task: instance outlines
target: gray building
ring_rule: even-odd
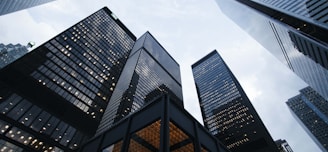
[[[293,152],[293,151],[286,140],[278,139],[280,140],[276,140],[275,142],[278,148],[279,152]]]
[[[240,84],[224,61],[215,49],[210,53],[192,65],[192,69],[196,86],[203,119],[205,127],[225,145],[226,145],[229,150],[233,152],[274,152],[278,150],[272,138],[263,123]]]
[[[11,44],[5,45],[1,43],[0,46],[0,69],[16,60],[24,55],[28,52],[27,46],[24,46],[20,44],[16,44],[16,45]]]
[[[310,87],[307,87],[301,90],[300,89],[300,94],[290,99],[286,102],[292,113],[295,118],[303,128],[314,141],[318,145],[322,151],[327,152],[328,150],[328,101],[326,100]]]
[[[3,15],[14,12],[25,9],[39,5],[49,2],[54,1],[55,0],[1,0],[0,3],[0,16]]]
[[[319,0],[255,0],[251,1],[247,0],[216,0],[222,12],[237,24],[282,62],[286,65],[295,73],[326,99],[328,99],[328,37],[328,2]]]

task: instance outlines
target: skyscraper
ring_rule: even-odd
[[[328,10],[328,1],[312,0],[274,0],[255,0],[251,1],[247,0],[216,0],[223,13],[225,14],[243,29],[282,62],[287,65],[290,69],[307,83],[327,100],[328,96],[328,41],[327,37],[328,33]]]
[[[267,130],[261,120],[239,83],[221,57],[215,50],[210,53],[192,65],[192,69],[197,90],[200,105],[205,127],[214,135],[233,152],[272,152],[277,151],[276,146]]]
[[[123,119],[101,134],[93,138],[80,148],[80,152],[91,152],[95,151],[110,152],[190,152],[230,152],[217,138],[212,135],[194,118],[174,99],[172,99],[170,94],[165,93],[165,95],[158,96],[154,98],[148,103],[137,111]]]
[[[27,47],[20,44],[16,44],[16,45],[11,44],[5,45],[1,43],[0,46],[0,69],[12,62],[16,60],[28,52],[28,51]]]
[[[327,152],[328,150],[328,101],[326,100],[310,87],[303,88],[305,89],[300,90],[300,94],[288,100],[287,103],[288,106],[292,112],[293,115],[299,123],[303,128],[320,148],[322,149],[320,150]]]
[[[39,5],[52,1],[55,1],[53,0],[20,0],[1,0],[0,3],[0,15],[4,15],[10,13],[24,9],[25,9]]]
[[[183,102],[180,71],[179,65],[168,53],[155,39],[149,32],[147,32],[137,40],[130,54],[121,76],[118,81],[117,86],[113,93],[113,95],[109,102],[103,118],[97,132],[100,133],[107,130],[111,125],[144,106],[147,102],[164,93],[169,93],[173,99],[177,100],[177,103],[183,106]]]
[[[278,147],[279,152],[293,152],[293,151],[289,145],[286,140],[284,140],[278,139],[280,140],[276,140],[275,142]]]
[[[8,65],[0,70],[0,145],[4,150],[23,151],[68,151],[76,149],[85,141],[94,135],[96,131],[124,67],[136,39],[134,35],[116,18],[108,8],[104,8],[100,10],[79,22],[14,62]]]

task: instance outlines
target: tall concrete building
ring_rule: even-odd
[[[205,127],[233,152],[276,152],[277,148],[273,140],[244,91],[238,81],[218,53],[215,50],[210,53],[192,65],[192,69],[197,90],[200,105]]]
[[[310,87],[307,87],[301,90],[300,89],[300,94],[288,100],[287,104],[295,118],[303,128],[314,141],[318,145],[322,151],[327,152],[328,150],[328,101],[326,100]]]
[[[16,45],[11,44],[5,45],[1,43],[0,46],[0,69],[14,61],[26,54],[28,51],[27,46],[24,46],[20,44],[16,44]]]
[[[9,151],[71,151],[77,149],[87,140],[94,136],[103,115],[134,44],[136,39],[135,37],[119,20],[112,16],[112,12],[108,8],[103,8],[69,28],[12,63],[0,69],[0,150]]]
[[[256,40],[265,48],[270,51],[273,55],[286,65],[296,74],[327,100],[328,98],[328,54],[328,2],[320,0],[243,0],[216,0],[222,12],[232,20]]]
[[[55,0],[1,0],[0,3],[0,16],[3,15],[14,12],[25,9],[39,5],[44,4]]]

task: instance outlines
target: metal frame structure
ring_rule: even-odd
[[[78,151],[82,152],[97,151],[110,152],[119,151],[123,152],[130,151],[137,151],[131,141],[136,138],[140,139],[137,142],[149,151],[157,151],[162,152],[188,150],[188,151],[203,152],[209,151],[216,152],[226,152],[230,151],[213,136],[194,118],[185,110],[169,97],[169,95],[164,95],[158,98],[157,98],[150,102],[143,108],[129,116],[123,119],[104,133],[92,139],[81,147]],[[153,140],[140,137],[145,134],[156,136],[158,138],[152,138]],[[140,134],[138,133],[146,128],[150,128],[145,132]],[[156,122],[158,129],[148,126],[153,126]],[[192,149],[183,149],[187,147]],[[139,137],[135,137],[136,133]],[[178,133],[178,135],[174,134]]]

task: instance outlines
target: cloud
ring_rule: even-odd
[[[126,26],[138,37],[149,30],[161,44],[180,65],[182,80],[184,100],[184,106],[198,121],[202,121],[198,100],[191,70],[191,65],[214,49],[217,49],[245,90],[257,111],[270,132],[274,139],[285,138],[290,144],[295,151],[318,151],[318,149],[295,121],[284,102],[289,98],[297,94],[298,90],[306,85],[284,66],[252,39],[243,31],[222,14],[214,1],[186,0],[158,0],[154,1],[146,0],[131,1],[123,0],[100,0],[96,1],[86,0],[56,0],[56,1],[24,11],[6,15],[0,17],[0,42],[7,43],[20,43],[25,44],[29,41],[34,41],[39,44],[47,40],[99,9],[107,5]]]
[[[39,44],[36,45],[40,45],[40,43],[47,39],[48,39],[57,34],[56,30],[49,24],[44,22],[35,22],[30,15],[26,10],[23,11],[21,11],[14,13],[6,15],[0,17],[0,22],[3,23],[7,23],[5,24],[0,24],[0,43],[8,44],[9,43],[17,43],[26,44],[30,41],[39,42]],[[19,20],[15,19],[13,19],[13,15],[15,18],[19,18]]]

